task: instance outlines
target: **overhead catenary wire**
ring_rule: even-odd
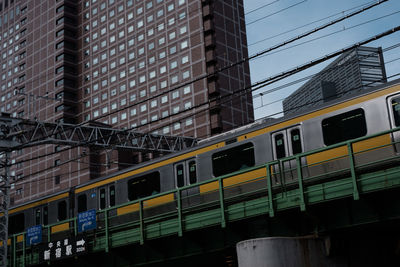
[[[324,99],[316,99],[318,100],[308,102],[297,106],[287,110],[287,111],[291,111],[317,103]],[[355,90],[359,90],[361,88],[361,84],[360,86],[355,87],[335,95],[342,95],[351,91]],[[285,111],[281,111],[276,113],[270,114],[260,119],[263,119],[271,118],[273,117],[281,114]],[[400,76],[400,72],[387,77],[388,79]],[[379,80],[370,82],[369,84],[373,84],[378,82],[382,82],[382,79]]]
[[[311,67],[346,52],[366,44],[373,41],[377,40],[392,34],[400,30],[400,26],[397,26],[391,29],[359,42],[337,51],[333,52],[322,57],[320,57],[308,63],[300,65],[287,71],[275,75],[265,79],[258,82],[251,87],[259,86],[263,84],[267,84],[289,74],[293,74],[301,71],[306,68]],[[247,91],[251,88],[241,89],[240,91]],[[235,92],[231,93],[235,95]]]
[[[387,0],[382,0],[357,10],[341,17],[337,19],[331,21],[313,29],[301,34],[296,37],[291,38],[285,41],[252,55],[246,60],[252,60],[279,48],[303,38],[319,31],[335,24],[366,11],[385,2],[389,1]],[[235,65],[243,63],[245,59],[241,60],[243,61],[239,61],[230,65]]]
[[[21,187],[27,185],[29,185],[35,183],[41,183],[53,180],[58,176],[60,176],[60,180],[62,176],[73,174],[85,171],[90,169],[90,167],[85,167],[73,171],[62,173],[60,174],[47,176],[42,178],[27,180],[26,177],[17,180],[11,181],[10,180],[11,185],[12,183],[17,190],[16,186],[17,187]]]
[[[301,1],[284,8],[274,12],[266,15],[253,21],[246,23],[246,26],[248,26],[265,19],[272,16],[280,13],[294,7],[306,2],[308,0],[303,0]]]
[[[257,96],[261,97],[264,95],[265,95],[287,88],[292,85],[299,83],[314,77],[322,73],[318,73],[299,79],[271,89],[262,94],[261,93]],[[255,110],[267,106],[283,101],[286,97],[276,100],[266,103],[254,108]],[[400,57],[387,61],[386,60],[385,64],[389,64],[400,60]],[[399,74],[396,75],[387,77],[387,79],[389,79],[398,76]],[[373,82],[374,83],[376,83],[380,81],[381,80]],[[368,87],[371,84],[367,84]]]
[[[264,95],[283,89],[287,87],[309,79],[317,75],[318,75],[329,72],[336,69],[342,67],[340,66],[345,66],[351,64],[356,61],[373,56],[377,54],[377,52],[371,52],[371,53],[360,57],[360,59],[356,58],[352,60],[346,61],[343,65],[339,66],[333,66],[329,68],[323,70],[319,72],[299,79],[277,87],[258,93],[255,95],[253,95],[253,99],[264,96]],[[381,49],[383,53],[394,49],[400,47],[400,43]],[[392,62],[391,61],[387,62],[384,63],[388,64]],[[258,88],[254,89],[258,91]]]
[[[81,154],[78,156],[59,163],[58,165],[54,166],[50,166],[46,168],[31,174],[23,176],[23,177],[9,181],[11,182],[19,186],[19,185],[37,182],[44,180],[55,178],[57,176],[62,176],[70,174],[75,173],[81,172],[87,169],[89,169],[89,167],[84,168],[80,168],[74,171],[70,171],[63,173],[44,178],[34,179],[27,181],[26,180],[28,177],[35,176],[41,172],[50,171],[63,165],[73,162],[75,162],[80,159],[90,155],[96,155],[96,152],[91,152],[93,153]],[[88,164],[91,165],[92,163]]]
[[[245,15],[247,15],[260,10],[273,4],[278,2],[280,0],[275,0],[273,1],[268,3],[256,8],[245,13]]]
[[[256,41],[252,43],[248,44],[248,46],[252,46],[257,44],[283,35],[297,30],[311,25],[328,19],[339,15],[361,7],[375,2],[377,1],[372,1],[359,5],[353,7],[331,15],[325,17],[320,19],[315,20],[297,27],[279,33],[260,40]]]
[[[387,14],[373,19],[371,19],[363,22],[347,27],[343,27],[342,29],[323,35],[300,43],[271,52],[263,55],[256,59],[261,59],[267,56],[291,49],[305,44],[331,36],[351,29],[365,25],[369,23],[377,21],[381,19],[389,17],[400,13],[400,10]]]

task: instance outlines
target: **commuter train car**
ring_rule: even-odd
[[[335,100],[308,111],[274,120],[261,121],[203,140],[194,148],[165,156],[78,186],[67,191],[62,192],[11,208],[10,213],[9,234],[21,232],[31,226],[41,224],[46,225],[74,217],[80,212],[90,209],[103,209],[153,195],[156,196],[143,202],[144,211],[150,215],[176,208],[173,200],[177,197],[172,193],[156,197],[158,193],[170,191],[174,189],[223,176],[250,167],[264,164],[271,161],[328,146],[359,137],[376,134],[400,126],[400,79],[390,83],[352,95]],[[347,147],[343,146],[307,156],[302,160],[303,176],[317,176],[343,169],[349,162],[343,159],[347,154]],[[398,145],[389,145],[393,141],[400,139],[398,134],[388,134],[354,144],[354,151],[366,151],[356,156],[355,161],[360,162],[374,161],[374,157],[396,156]],[[213,192],[220,186],[217,182],[200,185],[181,192],[186,200],[181,203],[187,207],[216,197]],[[246,185],[245,181],[266,176],[266,169],[251,170],[245,174],[237,174],[224,181],[224,187],[231,187],[226,193],[234,195],[237,191],[251,190],[257,183]],[[112,225],[135,218],[135,211],[139,210],[138,202],[114,210]],[[295,181],[297,176],[293,169],[297,163],[289,161],[281,168],[288,170],[278,179],[285,179],[285,182]],[[50,229],[52,234],[68,229],[70,224],[66,223]],[[380,145],[388,145],[380,150],[367,151]],[[272,184],[278,184],[283,181],[276,179]],[[260,183],[265,183],[265,179],[260,179]]]

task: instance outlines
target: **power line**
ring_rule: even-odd
[[[327,69],[327,70],[299,79],[271,89],[257,95],[257,97],[261,97],[268,94],[287,88],[293,85],[309,79],[321,74],[332,70],[338,67],[340,67],[339,66],[335,66],[335,67]],[[253,109],[259,109],[263,107],[268,106],[282,101],[287,98],[285,97],[280,99],[279,99],[262,105]],[[400,60],[400,57],[399,57],[386,62],[385,63],[385,64],[389,64],[397,61]],[[387,77],[387,79],[397,76],[398,74],[394,76]],[[373,83],[375,83],[380,81],[382,80],[378,80]],[[344,63],[349,65],[349,62]],[[368,68],[372,70],[373,67]],[[343,65],[340,66],[341,68]]]
[[[277,91],[295,84],[309,79],[317,75],[328,72],[335,69],[339,67],[340,66],[334,66],[319,72],[299,79],[288,83],[266,91],[259,93],[258,94],[253,96],[253,99],[264,96],[264,95]],[[400,47],[400,42],[396,44],[382,49],[382,52],[386,52],[394,49]],[[361,57],[361,59],[367,58],[375,55],[376,53],[377,52],[373,52],[369,54]],[[352,63],[353,62],[358,60],[359,59],[355,59],[346,62],[342,65],[347,65]],[[390,60],[389,62],[385,62],[385,64],[388,64],[392,62]],[[256,88],[257,91],[260,88]]]
[[[60,174],[55,175],[50,177],[35,179],[37,180],[31,180],[20,183],[18,182],[39,174],[42,172],[50,171],[63,165],[73,162],[75,162],[80,159],[90,155],[97,155],[95,154],[97,153],[93,152],[92,153],[82,154],[74,158],[59,163],[58,165],[54,166],[54,165],[38,171],[33,173],[31,173],[15,180],[14,183],[17,185],[26,184],[35,182],[39,182],[39,181],[57,177],[57,176],[61,176],[70,174],[84,170],[88,169],[89,168],[84,168],[76,169],[78,170],[72,172],[70,171]]]
[[[63,173],[57,175],[49,176],[46,177],[33,180],[24,181],[21,183],[19,183],[20,180],[17,180],[10,183],[13,184],[17,187],[26,185],[31,184],[38,182],[38,183],[45,182],[49,180],[53,180],[54,179],[58,176],[60,176],[60,180],[62,176],[72,174],[81,172],[90,169],[90,167],[85,167],[77,170]],[[16,195],[16,193],[14,190],[14,195]],[[25,179],[25,177],[21,179]]]
[[[391,29],[364,40],[352,45],[345,48],[332,53],[326,55],[310,62],[305,64],[300,65],[288,71],[272,76],[257,83],[256,82],[256,86],[269,83],[274,80],[275,82],[275,79],[280,79],[286,75],[289,74],[293,74],[301,71],[306,67],[310,67],[318,64],[332,58],[337,56],[343,53],[351,50],[358,47],[392,34],[400,30],[400,26]]]
[[[246,27],[247,26],[251,25],[257,22],[272,16],[287,10],[301,4],[306,2],[308,0],[303,0],[303,1],[293,4],[285,8],[281,9],[277,11],[267,15],[255,20],[248,23],[246,23]]]
[[[283,46],[291,43],[319,31],[337,23],[359,14],[368,10],[389,0],[382,0],[370,5],[363,8],[357,10],[347,15],[345,15],[335,20],[333,20],[318,27],[304,33],[296,37],[291,38],[287,40],[262,51],[255,54],[249,57],[247,60],[250,60],[268,53],[279,48]],[[243,63],[245,59],[242,59],[243,62],[239,61],[239,62]],[[237,63],[232,63],[235,64],[239,64]]]
[[[305,103],[306,104],[299,105],[290,109],[286,110],[287,111],[293,111],[300,108],[313,104],[315,104],[319,102],[324,99],[320,99],[313,101]],[[355,87],[345,91],[338,94],[335,95],[337,96],[342,95],[348,92],[362,88],[363,84],[359,86]],[[272,118],[271,117],[279,115],[283,113],[285,111],[279,111],[281,112],[274,113],[266,116],[260,119]],[[397,73],[388,77],[387,78],[389,79],[398,76],[400,76],[400,72],[398,73]],[[373,84],[378,82],[382,82],[382,79],[374,81],[373,81],[366,85]]]
[[[371,1],[361,5],[358,5],[349,9],[341,11],[323,18],[316,20],[294,28],[277,34],[257,41],[248,45],[248,46],[252,46],[265,41],[275,38],[280,36],[297,30],[311,25],[339,15],[355,9],[375,2],[377,1]]]
[[[260,10],[275,3],[279,1],[280,0],[276,0],[274,1],[273,1],[269,3],[263,5],[259,7],[249,11],[246,13],[244,14],[247,15]]]
[[[257,59],[260,59],[270,55],[274,54],[291,49],[305,44],[331,36],[348,30],[365,25],[369,23],[374,22],[381,19],[389,17],[396,14],[400,13],[400,10],[382,16],[357,24],[351,26],[346,28],[346,26],[342,29],[323,35],[306,41],[287,47],[271,52],[260,57]]]

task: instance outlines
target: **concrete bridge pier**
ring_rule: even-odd
[[[346,265],[329,258],[330,240],[326,239],[311,237],[269,237],[267,238],[261,238],[246,240],[238,243],[236,247],[239,267],[322,267],[345,267]]]

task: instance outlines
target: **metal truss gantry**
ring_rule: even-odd
[[[170,136],[146,133],[142,133],[131,130],[115,129],[101,125],[93,125],[87,126],[59,123],[53,123],[19,119],[8,119],[13,121],[7,125],[4,122],[7,118],[0,117],[0,150],[9,148],[11,144],[14,149],[18,149],[45,144],[52,144],[72,146],[88,146],[102,148],[112,148],[116,149],[120,148],[129,149],[142,152],[158,152],[167,153],[176,152],[196,145],[196,139],[190,137],[176,136]]]
[[[176,136],[170,136],[136,132],[133,130],[114,129],[102,124],[98,123],[87,126],[59,123],[53,123],[15,118],[11,118],[7,113],[0,116],[0,152],[3,156],[0,160],[0,166],[3,174],[1,179],[0,194],[1,203],[0,204],[0,266],[7,266],[8,217],[10,181],[9,166],[10,152],[24,148],[47,144],[63,145],[76,147],[80,146],[87,147],[94,147],[104,149],[129,149],[139,152],[155,152],[168,153],[180,151],[195,146],[197,142],[195,138]]]

